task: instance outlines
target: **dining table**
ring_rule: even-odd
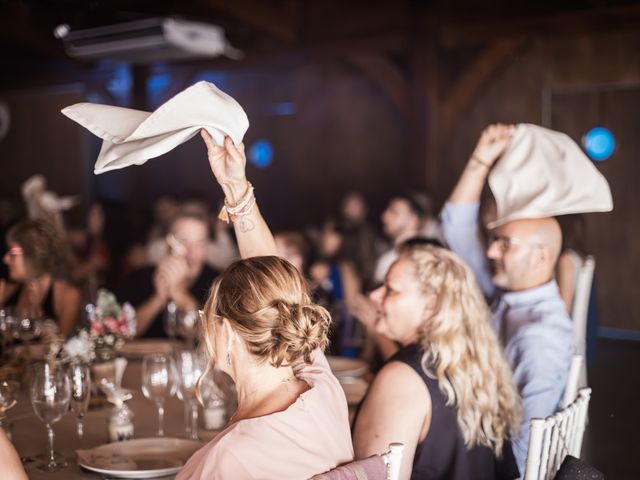
[[[82,440],[78,436],[75,417],[70,411],[59,421],[54,424],[55,440],[54,446],[55,452],[65,458],[68,467],[55,472],[45,472],[37,468],[41,462],[34,457],[47,454],[47,432],[44,423],[35,416],[29,396],[29,381],[28,374],[23,379],[18,403],[9,412],[5,425],[20,456],[29,478],[35,480],[53,480],[98,479],[110,477],[88,471],[79,466],[76,453],[77,449],[89,449],[109,443],[108,422],[113,406],[105,401],[99,402],[92,401],[93,407],[89,409],[84,418],[84,434]],[[145,398],[141,390],[142,363],[140,358],[131,358],[128,362],[122,378],[122,387],[131,390],[132,398],[125,403],[133,413],[134,439],[155,437],[158,425],[157,404]],[[165,402],[165,437],[185,438],[184,404],[174,395]],[[367,383],[361,380],[350,371],[344,370],[347,375],[341,376],[341,372],[336,372],[336,376],[341,380],[350,406],[351,415],[355,411],[355,407],[365,394]],[[198,435],[203,444],[214,438],[220,430],[205,430],[200,420]],[[343,366],[339,359],[338,369]]]

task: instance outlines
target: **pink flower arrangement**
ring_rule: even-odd
[[[87,315],[89,333],[98,347],[106,346],[113,347],[118,340],[133,337],[136,330],[135,311],[131,305],[127,303],[121,306],[117,302],[115,296],[107,290],[102,289],[98,291],[98,297],[95,305],[89,303],[85,308]]]

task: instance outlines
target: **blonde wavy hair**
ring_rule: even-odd
[[[497,338],[490,324],[490,312],[472,272],[457,255],[448,250],[430,245],[412,245],[401,249],[401,257],[409,259],[415,268],[415,274],[425,294],[436,294],[435,314],[422,324],[420,341],[425,353],[422,359],[422,367],[429,376],[436,379],[448,405],[455,405],[457,409],[457,421],[467,447],[481,445],[491,448],[497,455],[501,455],[504,439],[513,436],[519,425],[521,407],[519,396],[511,377],[511,371]]]
[[[216,330],[222,317],[227,319],[234,330],[245,343],[249,352],[256,356],[260,362],[269,362],[276,367],[290,364],[300,359],[310,364],[312,352],[317,349],[325,350],[331,318],[327,310],[315,304],[311,300],[307,284],[296,268],[287,261],[277,256],[264,256],[239,260],[230,265],[214,282],[204,309],[201,323],[208,352],[215,359],[215,344]]]

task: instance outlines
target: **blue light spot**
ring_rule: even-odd
[[[206,81],[214,84],[220,89],[224,91],[226,90],[225,84],[226,84],[227,75],[223,73],[216,71],[212,71],[210,70],[199,73],[194,79],[194,83],[200,81]]]
[[[275,105],[275,112],[277,115],[281,115],[285,116],[290,115],[294,115],[297,111],[297,107],[295,103],[289,102],[283,102]]]
[[[605,161],[612,155],[615,150],[616,146],[615,136],[606,128],[602,127],[595,127],[588,132],[583,138],[583,146],[590,157],[595,161]]]
[[[127,101],[133,82],[131,68],[126,64],[118,64],[113,71],[113,76],[107,84],[106,89],[120,102]]]
[[[258,140],[250,147],[249,152],[249,158],[251,163],[258,168],[264,169],[268,167],[272,163],[273,157],[273,148],[270,142],[266,140]]]
[[[156,74],[149,77],[147,81],[147,87],[150,98],[156,98],[166,87],[170,85],[171,81],[171,75],[167,73],[160,74]]]

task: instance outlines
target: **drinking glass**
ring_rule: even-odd
[[[153,354],[144,356],[142,366],[142,392],[146,398],[155,402],[158,409],[158,427],[157,436],[161,437],[164,436],[164,403],[166,399],[174,395],[177,387],[175,362],[171,356],[163,354]]]
[[[177,332],[177,326],[178,308],[174,301],[170,301],[167,305],[164,313],[163,322],[164,330],[167,335],[171,340],[175,339]]]
[[[192,310],[190,311],[178,311],[177,322],[177,331],[185,340],[188,348],[194,348],[200,323],[199,318],[199,314],[197,310]]]
[[[0,331],[1,347],[0,358],[5,359],[10,358],[10,346],[14,338],[15,320],[12,314],[11,307],[0,308]]]
[[[0,381],[0,427],[3,427],[2,422],[6,416],[6,412],[10,409],[15,406],[19,392],[20,384],[15,381]]]
[[[204,371],[205,363],[203,357],[198,352],[187,349],[182,349],[175,353],[176,366],[178,375],[178,388],[177,393],[179,398],[184,402],[185,412],[185,437],[191,439],[198,440],[198,404],[196,396],[196,388],[198,380],[202,375]]]
[[[71,364],[68,371],[71,385],[71,391],[70,410],[75,414],[76,418],[77,433],[80,440],[82,440],[84,431],[83,424],[83,419],[88,409],[90,398],[90,393],[92,387],[90,373],[90,369],[88,365]]]
[[[51,425],[60,420],[68,410],[71,396],[71,390],[69,378],[63,368],[59,365],[47,363],[42,363],[34,365],[33,378],[31,388],[31,400],[33,408],[38,418],[45,423],[48,434],[49,445],[48,454],[43,464],[39,466],[40,470],[51,472],[57,471],[66,467],[66,463],[63,459],[56,461],[53,448],[54,440],[54,432]]]
[[[17,317],[15,332],[15,335],[23,342],[27,359],[31,359],[31,354],[30,347],[32,340],[39,336],[40,332],[40,326],[39,322],[35,320],[35,317],[27,313],[23,313]]]

